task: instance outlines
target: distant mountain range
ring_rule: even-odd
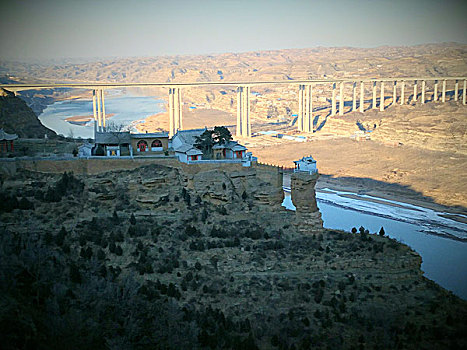
[[[118,58],[98,60],[84,63],[82,59],[74,64],[72,58],[64,64],[46,64],[0,61],[0,75],[19,77],[23,80],[84,81],[119,82],[161,82],[216,81],[280,80],[295,79],[364,77],[368,78],[414,76],[449,76],[464,75],[467,70],[467,45],[455,43],[443,43],[401,47],[355,48],[348,47],[328,48],[322,47],[303,49],[292,49],[209,55],[200,55]]]

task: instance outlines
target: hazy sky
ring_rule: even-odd
[[[117,56],[152,56],[163,55],[254,51],[268,49],[301,48],[320,46],[345,46],[372,47],[384,45],[409,45],[451,41],[467,43],[467,0],[327,0],[323,1],[303,0],[165,0],[12,0],[0,2],[1,19],[0,23],[1,43],[0,58],[25,60],[35,58],[92,57]]]

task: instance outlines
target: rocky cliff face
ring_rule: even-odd
[[[24,338],[32,348],[102,348],[103,341],[117,348],[127,348],[144,338],[149,348],[183,349],[187,348],[266,349],[327,349],[382,348],[386,349],[465,348],[467,343],[465,320],[467,304],[421,276],[421,258],[406,246],[385,237],[328,230],[316,235],[303,234],[318,227],[304,224],[307,212],[318,215],[313,189],[316,177],[296,173],[291,182],[297,208],[297,222],[294,226],[295,214],[280,207],[280,174],[271,167],[244,169],[227,165],[214,170],[208,166],[194,166],[153,164],[130,170],[117,170],[99,174],[65,175],[18,170],[14,175],[3,178],[0,196],[0,262],[8,268],[0,274],[0,294],[9,301],[0,311],[0,326],[10,325],[6,331],[0,327],[1,344],[19,344],[14,348],[26,348]],[[55,162],[57,166],[67,167],[67,163]]]
[[[9,133],[16,133],[19,137],[28,138],[43,138],[46,133],[50,137],[55,137],[56,133],[42,125],[30,107],[21,99],[15,96],[13,93],[3,89],[0,89],[0,128],[2,128]]]
[[[162,165],[151,165],[129,171],[118,171],[102,174],[88,180],[90,191],[91,199],[102,205],[109,205],[118,210],[124,209],[118,199],[125,197],[129,203],[135,203],[136,215],[152,215],[175,219],[190,215],[190,212],[183,214],[187,209],[186,202],[191,207],[205,207],[212,215],[213,221],[219,219],[229,222],[244,220],[261,224],[267,222],[271,228],[279,229],[286,225],[293,219],[294,213],[286,211],[281,205],[283,197],[282,184],[280,180],[281,176],[277,169],[267,170],[256,167],[231,169],[206,169],[192,173],[183,171],[181,168]]]
[[[321,214],[317,206],[315,189],[315,185],[319,175],[315,174],[311,175],[306,173],[294,173],[291,177],[292,200],[296,208],[296,212],[295,225],[300,232],[322,232],[323,222],[321,218]]]

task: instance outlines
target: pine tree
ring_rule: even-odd
[[[136,225],[136,219],[133,213],[132,213],[130,217],[129,221],[131,225]]]

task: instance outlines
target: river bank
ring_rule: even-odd
[[[446,212],[406,203],[399,200],[392,200],[363,193],[351,192],[342,189],[326,188],[322,182],[316,192],[317,203],[322,216],[324,228],[335,229],[351,232],[352,227],[358,228],[362,226],[373,234],[377,234],[383,226],[386,235],[408,245],[422,257],[421,269],[426,277],[467,300],[467,282],[464,277],[467,273],[467,224],[460,221],[455,221],[451,215],[447,216]],[[289,192],[285,192],[283,206],[290,210],[296,210]],[[446,209],[438,205],[437,209]],[[457,217],[465,218],[458,213]],[[287,187],[287,177],[284,183]]]
[[[318,140],[309,142],[280,144],[266,147],[247,147],[261,162],[289,167],[293,167],[293,161],[305,156],[312,155],[316,161],[320,173],[328,176],[321,176],[317,186],[327,187],[331,185],[343,189],[351,189],[356,192],[363,191],[377,193],[378,197],[391,198],[409,203],[417,200],[421,205],[430,207],[438,205],[449,207],[449,211],[461,214],[467,214],[467,184],[465,180],[467,176],[467,156],[451,152],[442,152],[407,146],[392,147],[375,141],[358,142],[343,137],[330,140]]]
[[[444,212],[450,219],[455,220],[461,223],[467,223],[467,208],[460,206],[449,206],[437,203],[432,198],[424,196],[420,193],[412,190],[406,186],[391,183],[387,183],[364,178],[342,177],[335,177],[331,175],[321,174],[316,186],[317,190],[331,189],[335,191],[354,193],[360,195],[367,195],[373,197],[373,199],[360,199],[369,201],[378,202],[378,198],[386,200],[418,206],[440,212]]]

